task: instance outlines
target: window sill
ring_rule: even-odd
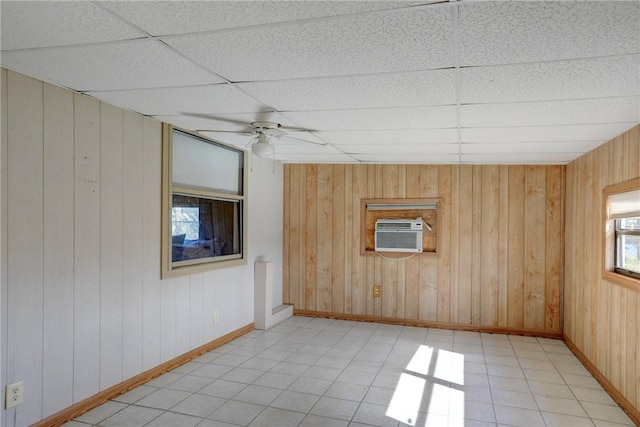
[[[619,274],[612,271],[605,271],[603,275],[603,279],[611,283],[629,288],[629,289],[640,292],[640,279],[637,279]]]

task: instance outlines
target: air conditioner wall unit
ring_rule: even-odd
[[[416,219],[380,219],[376,221],[374,241],[375,245],[375,251],[380,252],[403,252],[416,253],[423,252],[423,231],[422,233],[423,221],[421,217]]]

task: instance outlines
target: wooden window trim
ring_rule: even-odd
[[[602,248],[602,280],[640,292],[640,279],[638,279],[621,274],[614,271],[614,261],[615,229],[614,219],[608,219],[608,212],[609,196],[633,190],[640,188],[640,177],[634,179],[611,185],[604,188],[603,193],[603,229],[602,233],[603,237]]]
[[[367,205],[370,204],[409,205],[432,204],[437,205],[435,223],[432,232],[423,232],[423,248],[428,235],[435,236],[435,249],[412,254],[412,256],[425,257],[439,257],[438,249],[441,245],[442,232],[438,230],[441,221],[442,209],[441,198],[396,198],[392,199],[388,198],[380,198],[378,199],[361,199],[360,204],[361,217],[360,226],[360,254],[366,256],[371,256],[376,255],[376,251],[372,249],[367,249],[367,232],[372,237],[374,232],[373,228],[367,228]],[[401,216],[408,218],[415,218],[424,214],[419,210],[408,210]],[[385,252],[384,254],[390,258],[402,258],[407,256],[407,253],[399,253]]]

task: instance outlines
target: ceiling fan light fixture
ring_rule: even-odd
[[[257,140],[252,144],[251,149],[253,153],[259,157],[264,158],[273,158],[275,153],[275,149],[269,138],[266,134],[258,134]]]

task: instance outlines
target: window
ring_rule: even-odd
[[[605,216],[606,220],[605,237],[605,269],[604,273],[605,279],[640,290],[640,178],[608,187],[604,189],[605,201]]]
[[[243,251],[246,246],[246,172],[244,151],[165,125],[163,133],[163,227],[162,268],[163,278],[204,271],[215,268],[246,263]]]
[[[627,217],[615,220],[615,257],[614,268],[615,272],[640,279],[640,216],[634,217]]]

